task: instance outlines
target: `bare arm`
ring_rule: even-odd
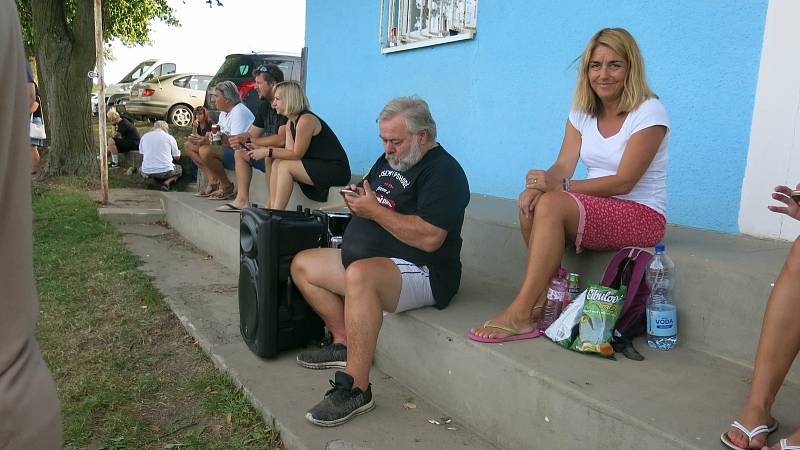
[[[29,102],[31,106],[31,112],[35,111],[34,105],[36,104],[36,89],[34,83],[29,82],[28,84],[27,82],[27,90],[28,94]]]
[[[574,173],[579,158],[582,139],[580,134],[573,126],[567,119],[564,135],[558,157],[554,163],[547,171],[537,170],[530,170],[526,175],[526,189],[519,196],[519,208],[526,216],[530,215],[541,193],[551,190],[560,189],[564,178],[571,178]]]
[[[401,214],[391,209],[381,206],[378,202],[368,182],[364,180],[364,188],[349,187],[361,194],[357,196],[349,195],[344,195],[345,202],[352,212],[357,216],[374,221],[400,241],[408,245],[429,253],[436,252],[442,245],[447,235],[447,231],[429,223],[418,216]]]
[[[307,114],[300,117],[296,126],[296,137],[293,138],[290,131],[285,132],[285,148],[273,148],[273,157],[277,159],[296,160],[302,159],[309,147],[313,135],[321,132],[321,124],[318,119],[311,114]]]
[[[272,135],[264,136],[257,137],[252,139],[252,142],[258,146],[263,147],[276,147],[280,148],[285,146],[285,141],[286,125],[280,126],[277,133]]]

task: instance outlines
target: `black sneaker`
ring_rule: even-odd
[[[324,399],[306,413],[306,418],[315,425],[326,427],[338,426],[348,421],[354,416],[365,413],[373,409],[375,405],[372,398],[371,383],[365,392],[358,388],[353,388],[353,378],[345,372],[337,371],[335,375],[335,381],[329,381],[333,388],[326,393]]]
[[[297,363],[304,367],[314,369],[345,368],[347,359],[347,347],[342,344],[324,344],[319,348],[304,351],[298,354],[297,359]]]

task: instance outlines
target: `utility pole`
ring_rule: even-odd
[[[96,62],[98,85],[98,112],[100,155],[100,168],[101,200],[102,204],[108,204],[109,192],[107,155],[106,110],[105,97],[103,51],[102,22],[102,0],[94,0],[94,16],[95,32]]]

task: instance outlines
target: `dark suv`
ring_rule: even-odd
[[[219,113],[211,99],[214,86],[220,82],[228,80],[233,81],[237,86],[241,98],[248,108],[255,114],[260,102],[255,86],[253,75],[254,70],[261,65],[272,64],[276,65],[282,70],[285,80],[300,80],[301,74],[301,57],[294,55],[271,53],[252,53],[250,54],[234,54],[228,55],[216,74],[209,83],[206,92],[205,105],[214,121],[218,120]]]

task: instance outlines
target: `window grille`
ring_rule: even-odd
[[[477,12],[478,0],[381,0],[381,11],[379,37],[382,52],[386,53],[474,38],[477,28]]]

